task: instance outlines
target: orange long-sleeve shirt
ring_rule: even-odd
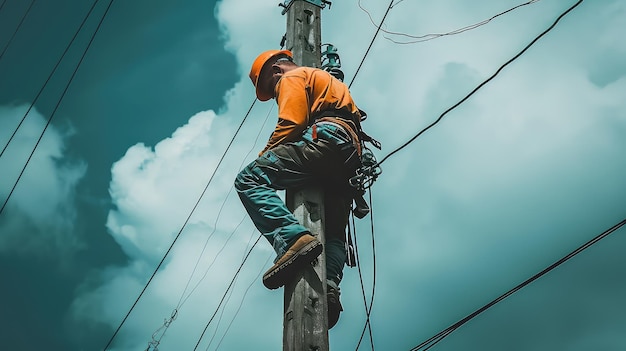
[[[339,110],[353,114],[358,115],[359,110],[353,100],[346,85],[323,70],[307,67],[299,67],[285,73],[278,82],[275,88],[276,100],[278,107],[278,122],[263,152],[283,143],[296,140],[300,137],[303,131],[310,123],[310,117],[321,111],[334,110]]]

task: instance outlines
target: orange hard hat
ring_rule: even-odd
[[[252,82],[256,89],[256,93],[257,97],[260,101],[266,101],[272,98],[273,94],[272,92],[262,91],[258,84],[258,80],[262,70],[265,65],[270,59],[283,55],[293,59],[293,55],[291,51],[287,50],[269,50],[260,54],[255,60],[252,65],[249,76]]]

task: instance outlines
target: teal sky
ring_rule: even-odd
[[[235,0],[138,2],[114,2],[41,143],[0,219],[0,276],[4,278],[0,297],[5,303],[0,339],[8,350],[96,350],[104,347],[187,218],[255,96],[247,75],[251,61],[263,50],[277,48],[286,26],[276,2]],[[379,350],[409,350],[541,270],[626,217],[626,41],[626,5],[619,0],[587,1],[566,16],[552,31],[480,91],[416,141],[383,163],[383,174],[372,190],[376,247],[376,289],[372,320],[374,347]],[[384,144],[379,160],[414,135],[493,73],[576,1],[536,1],[469,31],[420,43],[398,44],[411,38],[387,33],[379,35],[351,89],[357,104],[369,114],[364,128]],[[172,252],[116,338],[111,351],[143,349],[175,307],[179,314],[161,340],[160,350],[192,350],[256,234],[231,186],[236,173],[260,151],[275,122],[276,110],[272,102],[256,104]],[[621,229],[458,329],[431,350],[625,350],[626,229]],[[34,7],[0,61],[0,146],[4,146],[92,4],[74,0],[35,3]],[[261,241],[246,262],[225,307],[209,327],[200,349],[212,350],[280,349],[281,342],[282,292],[265,290],[258,277],[274,258],[270,246]],[[4,201],[106,7],[100,3],[0,160],[0,199]],[[484,20],[524,1],[397,1],[386,21],[385,31],[420,35],[449,32]],[[357,1],[336,2],[323,12],[323,42],[337,45],[347,82],[351,80],[376,29]],[[330,334],[332,350],[354,350],[365,319],[357,269],[346,268],[342,289],[343,315]],[[0,49],[8,42],[30,1],[6,0],[0,12]],[[371,295],[373,265],[369,217],[357,225],[366,292]],[[361,0],[360,5],[380,22],[388,3]],[[372,349],[367,338],[360,350]]]

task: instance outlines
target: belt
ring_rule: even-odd
[[[323,125],[332,126],[336,128],[337,128],[337,133],[346,138],[351,140],[352,136],[345,130],[343,126],[342,127],[339,123],[323,120],[325,121],[319,121],[314,123],[314,125]]]
[[[315,124],[323,124],[327,123],[338,127],[349,135],[352,142],[359,156],[361,155],[361,145],[359,139],[357,135],[349,123],[339,118],[333,117],[322,117],[317,119],[313,125],[315,128]]]

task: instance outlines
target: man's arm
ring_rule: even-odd
[[[303,131],[308,125],[309,105],[305,72],[290,72],[282,77],[276,86],[276,99],[278,106],[278,121],[274,131],[262,153],[280,144],[298,139]]]

